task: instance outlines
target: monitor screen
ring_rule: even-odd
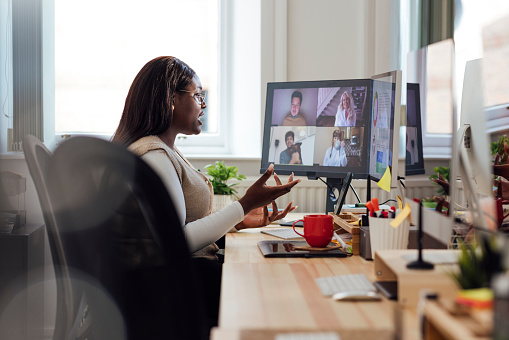
[[[262,173],[272,162],[278,174],[291,174],[312,178],[323,177],[344,178],[348,172],[355,173],[355,178],[365,178],[367,173],[370,120],[370,111],[371,81],[367,79],[351,80],[291,82],[269,83],[267,87],[267,96],[261,168]]]
[[[394,140],[394,126],[397,112],[397,125],[399,130],[399,115],[394,104],[401,98],[395,98],[396,88],[391,72],[383,75],[389,79],[362,79],[268,83],[261,167],[261,172],[265,171],[269,164],[273,163],[277,174],[292,174],[314,178],[323,177],[344,179],[349,171],[353,173],[355,178],[367,178],[368,174],[372,174],[375,180],[381,178],[386,168],[391,165]]]
[[[420,87],[418,83],[407,83],[406,125],[406,156],[405,169],[406,167],[405,175],[408,176],[412,175],[425,174],[423,154],[422,131],[421,116]]]

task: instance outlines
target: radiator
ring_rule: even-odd
[[[327,188],[326,184],[319,180],[314,180],[302,179],[302,181],[294,187],[290,193],[277,199],[278,208],[284,208],[289,202],[293,201],[293,205],[298,207],[295,212],[308,212],[325,213],[326,210]],[[432,197],[438,191],[439,187],[426,178],[408,179],[405,182],[404,196],[408,198],[415,198]],[[397,190],[392,190],[390,194],[379,188],[375,182],[371,182],[371,197],[378,197],[380,204],[389,199],[396,199]],[[366,180],[353,180],[352,184],[362,202],[365,202],[367,193]],[[245,192],[258,178],[249,178],[242,181],[235,187],[238,192],[239,197],[243,196]],[[345,203],[352,204],[357,202],[357,199],[350,187],[346,198]],[[281,176],[281,180],[286,183],[288,177]],[[267,185],[275,185],[274,181],[270,180]],[[388,202],[392,206],[395,202]]]

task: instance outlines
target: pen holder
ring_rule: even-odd
[[[388,249],[407,249],[409,238],[409,222],[406,218],[396,229],[389,224],[395,219],[389,218],[377,218],[369,216],[369,229],[372,259],[375,259],[375,253],[377,250]]]

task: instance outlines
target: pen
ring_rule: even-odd
[[[372,202],[374,211],[378,211],[379,210],[379,206],[378,199],[376,198],[374,198],[370,201]]]
[[[368,210],[370,211],[370,215],[373,216],[374,216],[374,210],[373,205],[371,201],[368,201],[365,205]]]

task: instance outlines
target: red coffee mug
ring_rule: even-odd
[[[331,242],[333,235],[333,217],[330,215],[305,215],[303,220],[298,220],[293,223],[293,228],[296,233],[304,237],[309,245],[313,247],[318,247],[322,248],[327,246]],[[295,230],[295,224],[299,221],[304,221],[304,236]]]

